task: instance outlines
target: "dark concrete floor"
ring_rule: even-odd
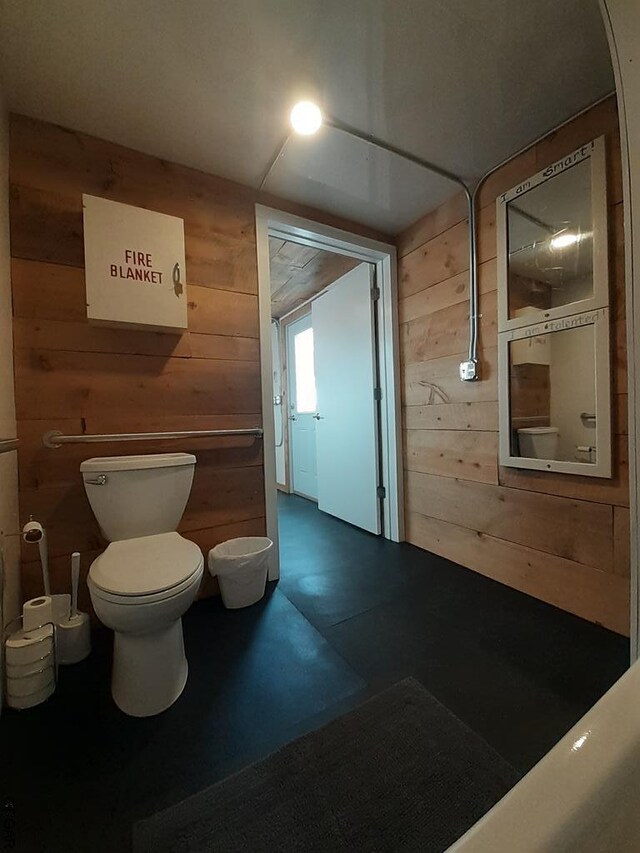
[[[27,712],[5,712],[0,725],[0,760],[4,806],[0,850],[33,851],[128,851],[132,823],[180,800],[352,708],[366,697],[411,674],[522,772],[530,768],[627,668],[628,644],[625,639],[413,547],[386,542],[325,515],[301,498],[281,496],[282,579],[258,605],[242,611],[225,611],[218,599],[196,603],[183,621],[191,674],[184,695],[167,713],[145,720],[128,719],[115,708],[109,695],[110,633],[98,631],[92,656],[84,663],[62,669],[58,691],[45,705]]]

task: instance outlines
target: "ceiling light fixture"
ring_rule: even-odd
[[[298,134],[307,136],[315,134],[319,129],[323,122],[323,116],[319,107],[314,103],[310,101],[301,101],[296,104],[291,111],[290,116],[290,122],[293,129]]]
[[[550,239],[550,245],[553,250],[557,250],[566,248],[577,243],[580,239],[578,234],[570,232],[565,232]]]

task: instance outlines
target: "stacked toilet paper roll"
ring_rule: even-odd
[[[72,664],[84,660],[89,654],[91,650],[90,623],[88,614],[79,612],[71,613],[70,608],[71,597],[67,594],[44,595],[30,600],[23,605],[23,630],[32,630],[49,623],[55,626],[54,637],[57,664]]]
[[[70,594],[55,594],[42,596],[27,601],[23,606],[23,628],[30,629],[52,622],[56,624],[69,619],[70,609]]]
[[[51,596],[46,595],[27,601],[23,606],[23,629],[28,631],[50,623],[54,623],[53,601]]]
[[[56,682],[56,670],[54,646],[54,628],[52,624],[47,624],[40,627],[20,630],[10,635],[5,644],[6,684],[6,701],[8,706],[19,709],[34,707],[49,698],[55,690]]]

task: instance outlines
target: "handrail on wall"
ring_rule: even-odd
[[[226,436],[253,436],[257,438],[263,437],[263,430],[258,427],[253,428],[218,430],[200,430],[165,432],[131,433],[100,434],[65,435],[60,431],[56,430],[48,431],[43,435],[42,442],[45,447],[54,449],[64,444],[81,443],[99,443],[127,441],[181,439]]]
[[[18,445],[18,439],[0,439],[0,453],[8,452],[17,449]]]

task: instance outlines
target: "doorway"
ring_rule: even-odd
[[[289,455],[289,481],[282,489],[315,501],[320,510],[376,535],[384,533],[384,480],[380,462],[381,426],[378,343],[377,338],[378,292],[375,286],[375,270],[371,264],[362,262],[313,295],[302,316],[287,324],[285,359],[287,382],[285,398]]]
[[[276,491],[292,492],[316,503],[320,510],[367,531],[398,542],[403,538],[397,302],[395,274],[395,247],[258,205],[256,209],[264,428],[265,490],[268,535],[276,542],[269,578],[279,578],[279,560]],[[309,294],[310,274],[323,269],[333,275],[316,274]]]

